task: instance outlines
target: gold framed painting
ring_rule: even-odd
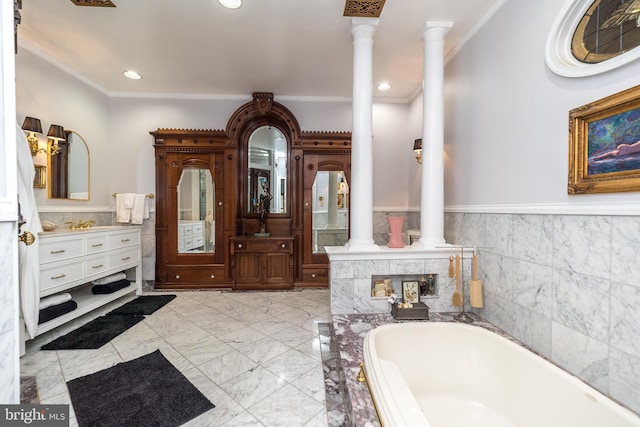
[[[640,85],[572,110],[569,114],[569,162],[568,193],[572,195],[577,194],[623,192],[632,191],[640,191]]]

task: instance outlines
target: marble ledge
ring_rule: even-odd
[[[329,258],[330,262],[335,261],[344,261],[401,259],[437,259],[448,258],[460,250],[460,246],[449,244],[444,244],[436,246],[426,246],[415,243],[412,245],[408,245],[402,248],[390,248],[386,246],[371,245],[366,247],[332,246],[325,246],[325,250]],[[475,250],[473,247],[463,247],[464,258],[472,257]]]
[[[139,229],[143,228],[139,225],[110,225],[108,226],[94,226],[87,228],[77,228],[73,230],[66,227],[64,228],[57,228],[54,230],[48,231],[44,231],[37,234],[41,238],[46,238],[56,236],[76,235],[107,231],[108,231]]]

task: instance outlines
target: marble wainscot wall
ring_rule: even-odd
[[[476,312],[481,316],[605,394],[640,413],[640,261],[640,217],[616,215],[446,213],[445,218],[445,237],[448,242],[479,247],[478,273],[483,285],[484,307]],[[338,277],[349,273],[338,270]]]
[[[155,234],[155,212],[150,212],[150,218],[143,221],[141,235],[142,267],[143,290],[152,290],[155,282],[155,263],[156,257]],[[80,221],[92,220],[96,221],[96,226],[127,225],[116,222],[116,217],[115,212],[103,212],[70,211],[66,212],[39,212],[41,222],[45,220],[57,224],[59,229],[63,229],[69,226],[64,223],[72,221],[76,223]]]

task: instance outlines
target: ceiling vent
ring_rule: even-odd
[[[110,1],[112,0],[71,0],[75,5],[80,6],[85,6],[106,7],[117,7]]]
[[[378,18],[382,11],[383,7],[385,3],[385,0],[346,0],[344,12],[344,16],[357,17],[363,17]]]

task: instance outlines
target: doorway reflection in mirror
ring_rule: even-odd
[[[313,214],[312,218],[313,240],[313,253],[325,253],[324,246],[344,246],[348,240],[348,210],[349,188],[343,171],[318,171],[312,188],[313,200]]]

